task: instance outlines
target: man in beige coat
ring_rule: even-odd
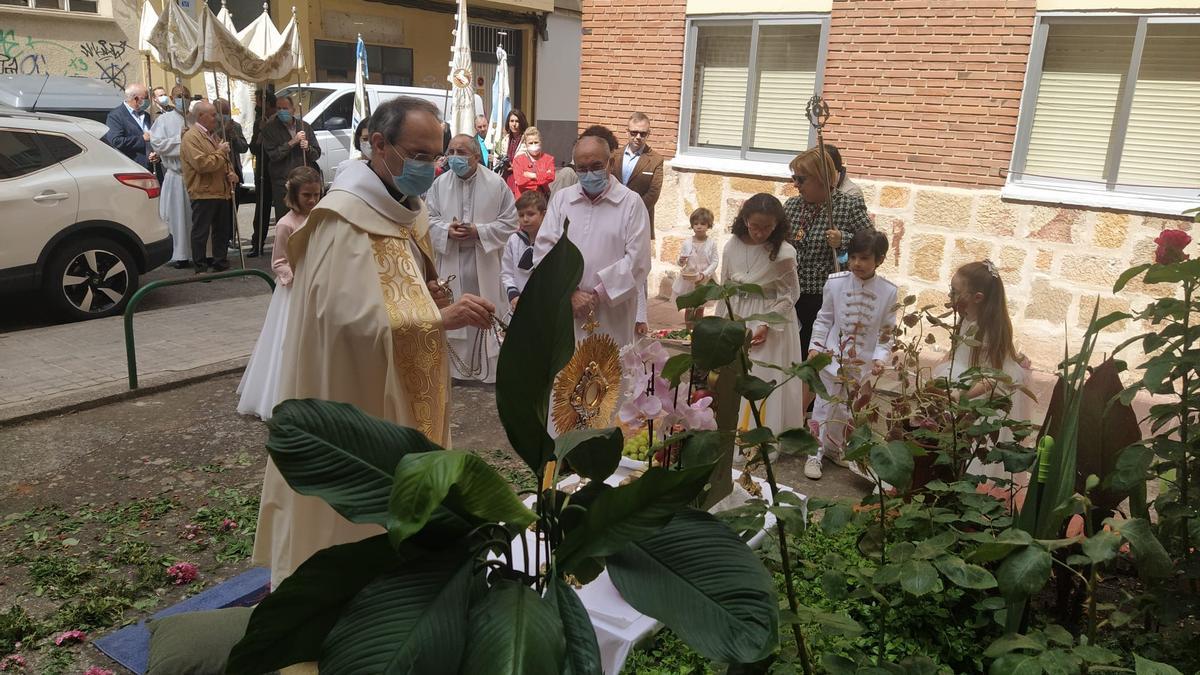
[[[192,220],[191,249],[196,273],[206,272],[210,264],[205,255],[210,233],[212,238],[212,249],[211,267],[213,271],[229,270],[228,247],[232,232],[232,217],[231,198],[238,179],[229,158],[229,143],[217,139],[212,134],[217,128],[217,114],[214,105],[202,100],[191,107],[196,120],[184,134],[180,153],[184,180],[192,208]]]

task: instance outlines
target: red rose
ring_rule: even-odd
[[[1155,255],[1155,262],[1159,264],[1171,264],[1180,262],[1189,258],[1183,251],[1193,240],[1185,231],[1174,230],[1164,230],[1155,240],[1157,247]]]

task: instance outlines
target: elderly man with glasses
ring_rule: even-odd
[[[482,161],[479,145],[472,136],[463,134],[453,137],[448,145],[446,161],[447,170],[435,180],[426,197],[433,245],[439,274],[444,278],[454,277],[449,284],[456,298],[464,294],[479,295],[498,307],[509,302],[500,280],[501,258],[508,240],[517,228],[517,212],[513,193],[498,174],[481,167]],[[453,379],[494,383],[499,349],[495,342],[483,341],[483,348],[477,354],[472,350],[479,337],[479,329],[468,327],[446,332],[448,347],[461,357],[451,361]]]

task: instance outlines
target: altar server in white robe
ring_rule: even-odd
[[[151,149],[158,155],[164,170],[159,202],[160,217],[167,224],[172,238],[173,250],[170,264],[179,269],[191,265],[191,205],[182,174],[181,148],[182,138],[186,125],[187,104],[190,100],[190,94],[185,86],[177,85],[172,89],[171,100],[158,102],[164,111],[156,119],[151,129]]]
[[[509,303],[501,279],[501,259],[505,246],[517,228],[517,213],[514,196],[503,179],[493,172],[480,169],[481,157],[478,144],[471,135],[458,135],[452,139],[447,149],[447,171],[436,180],[426,196],[439,277],[445,279],[454,276],[450,284],[456,298],[466,294],[480,295],[498,308]],[[462,380],[476,380],[494,384],[500,345],[492,334],[485,335],[477,354],[479,328],[465,327],[447,332],[448,345],[460,359],[451,359],[453,377]],[[461,366],[467,366],[473,372],[463,372]]]
[[[589,335],[588,328],[593,318],[598,327],[594,331],[610,335],[619,347],[634,343],[639,297],[643,295],[651,263],[649,217],[642,198],[609,174],[609,148],[604,139],[583,136],[576,144],[573,159],[580,182],[554,193],[535,243],[535,264],[547,254],[563,235],[565,222],[569,221],[567,236],[583,255],[584,268],[579,287],[572,296],[576,340],[581,341]]]

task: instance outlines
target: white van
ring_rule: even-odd
[[[336,167],[353,153],[352,137],[354,130],[351,125],[355,87],[353,83],[312,83],[301,86],[291,85],[276,92],[277,97],[290,96],[303,112],[303,119],[312,126],[322,151],[318,163],[327,185],[333,179]],[[384,102],[398,96],[409,96],[424,99],[434,104],[445,120],[451,101],[448,91],[440,89],[367,84],[365,87],[371,110],[375,109]],[[474,95],[476,114],[486,114],[481,97]]]

